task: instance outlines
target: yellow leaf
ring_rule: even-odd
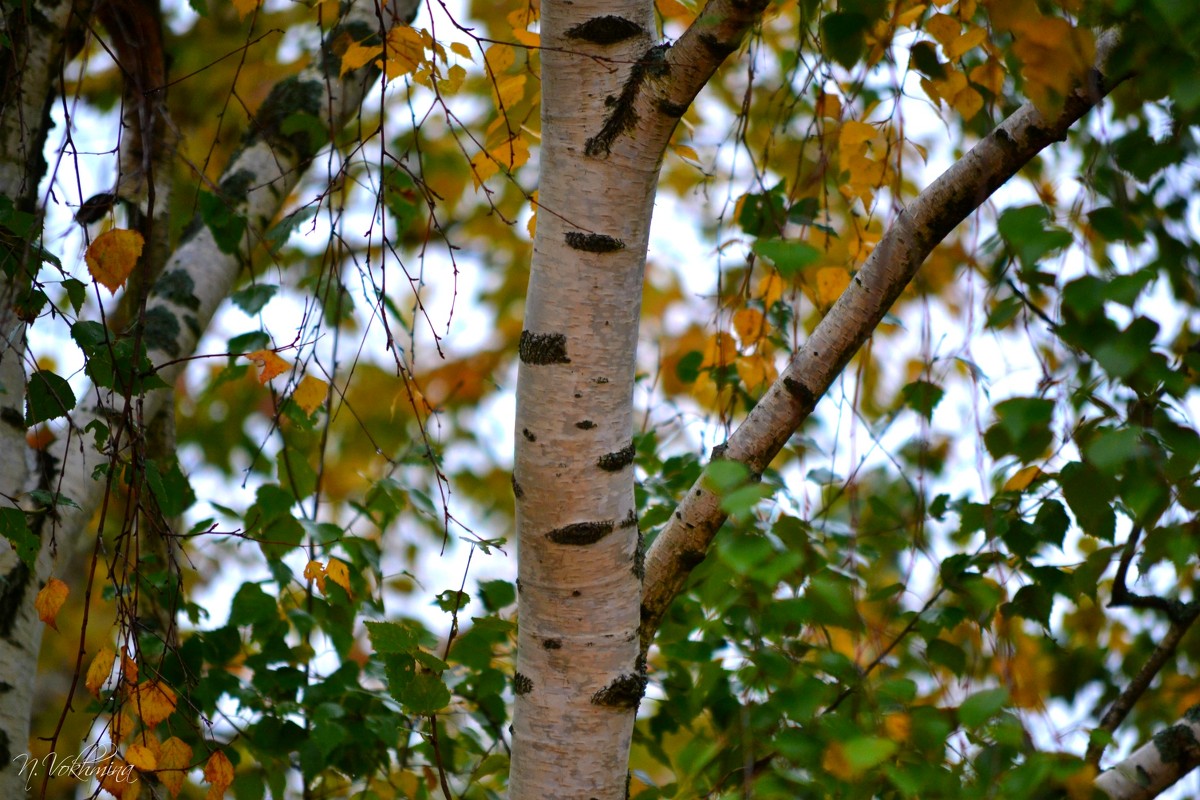
[[[944,48],[956,40],[959,36],[961,29],[959,21],[948,15],[939,13],[931,17],[924,25],[924,30],[938,41]]]
[[[473,56],[467,45],[461,42],[454,42],[449,46],[452,52],[473,62]]]
[[[293,399],[307,414],[311,414],[321,407],[327,397],[329,384],[325,381],[312,375],[305,375],[293,393]]]
[[[119,798],[136,798],[141,788],[138,784],[139,780],[134,767],[116,755],[111,755],[101,763],[96,771],[96,777],[102,790]]]
[[[777,372],[772,362],[761,354],[755,353],[754,355],[741,357],[737,359],[736,367],[739,377],[746,388],[752,392],[762,388],[773,381],[777,376]]]
[[[136,743],[127,748],[125,756],[126,761],[139,771],[143,772],[156,770],[158,765],[157,759],[151,749],[145,745],[140,743]]]
[[[997,61],[991,59],[987,62],[976,66],[970,71],[970,81],[988,90],[993,95],[999,95],[1003,85],[1005,74],[1003,69]]]
[[[843,781],[849,781],[854,777],[855,772],[847,758],[840,742],[834,741],[828,744],[822,756],[821,765],[823,771]]]
[[[850,120],[843,123],[839,136],[839,145],[843,148],[854,148],[874,138],[879,133],[874,126],[858,121]]]
[[[826,267],[819,270],[816,275],[817,289],[817,296],[820,303],[824,305],[832,305],[849,285],[850,281],[850,274],[844,267]]]
[[[836,120],[841,118],[842,114],[842,104],[840,98],[836,95],[832,95],[822,92],[818,98],[816,106],[816,115]]]
[[[904,27],[912,25],[915,22],[923,15],[927,7],[925,4],[918,4],[896,16],[895,22],[897,27]]]
[[[129,656],[127,646],[123,645],[121,649],[121,678],[123,682],[129,686],[135,686],[138,680],[139,669],[136,661]]]
[[[510,108],[522,100],[527,77],[522,73],[501,78],[495,83],[495,91],[498,108]]]
[[[883,719],[883,725],[886,738],[899,743],[906,742],[911,734],[912,725],[911,718],[908,714],[900,712],[886,714]]]
[[[98,236],[87,249],[85,257],[91,276],[113,294],[124,284],[136,265],[144,245],[144,239],[139,232],[131,230],[113,229]]]
[[[110,718],[109,725],[109,735],[110,739],[114,745],[119,745],[132,731],[135,725],[134,719],[128,714],[123,711],[115,714]]]
[[[1095,779],[1097,775],[1097,767],[1092,764],[1085,764],[1064,781],[1064,784],[1069,800],[1091,800],[1095,795]]]
[[[1042,474],[1040,468],[1034,464],[1023,468],[1014,473],[1005,483],[1003,487],[1003,491],[1015,491],[1019,492],[1025,489],[1036,479]]]
[[[116,657],[115,651],[107,646],[103,646],[93,659],[86,674],[85,685],[94,698],[99,699],[101,689],[110,676]]]
[[[208,800],[221,800],[226,789],[232,784],[234,776],[232,764],[222,751],[216,749],[210,757],[205,767],[203,774],[205,781],[210,784],[207,796]]]
[[[320,562],[315,560],[310,560],[306,565],[304,569],[303,576],[306,580],[315,581],[319,590],[323,593],[325,592],[325,581],[326,573],[324,565]]]
[[[957,38],[951,43],[943,46],[946,56],[951,60],[956,60],[967,52],[983,43],[987,37],[987,31],[980,27],[973,27],[970,31]]]
[[[346,564],[338,559],[332,557],[326,569],[326,576],[332,581],[343,588],[349,596],[351,593],[348,568]]]
[[[540,46],[540,34],[517,28],[513,30],[512,34],[514,39],[521,44],[531,48],[535,48]]]
[[[694,149],[686,145],[671,145],[670,149],[683,159],[695,164],[699,164],[700,160],[698,155]]]
[[[534,190],[531,196],[531,203],[532,213],[527,224],[527,230],[531,239],[535,237],[536,230],[537,208],[537,198],[538,194],[537,190]]]
[[[701,364],[701,368],[716,367],[723,367],[733,363],[737,354],[733,338],[727,334],[715,334],[708,337],[706,341]]]
[[[259,4],[259,0],[232,0],[233,4],[239,15],[239,19],[243,19],[257,8]]]
[[[772,271],[763,276],[759,281],[754,296],[762,299],[764,307],[770,309],[782,298],[784,287],[783,278],[776,272]]]
[[[35,608],[41,621],[57,631],[56,616],[64,603],[69,593],[69,589],[65,583],[56,578],[51,578],[38,593],[35,599]]]
[[[438,87],[439,91],[445,94],[453,94],[458,92],[465,80],[467,73],[464,68],[456,64],[449,67],[448,73],[448,77],[444,80],[438,82]]]
[[[744,346],[752,346],[758,343],[766,333],[767,325],[764,315],[756,309],[748,308],[742,308],[733,315],[733,327]]]
[[[500,75],[515,63],[515,52],[511,45],[497,43],[488,47],[484,55],[487,66],[490,74],[494,76]]]
[[[424,60],[425,44],[420,34],[411,27],[404,25],[397,25],[389,31],[386,42],[385,72],[387,79],[391,80],[413,71]]]
[[[261,368],[258,380],[260,384],[264,384],[280,374],[287,371],[290,367],[289,363],[270,350],[262,349],[244,355],[245,357],[254,362]]]
[[[697,13],[678,0],[655,0],[658,12],[665,18],[679,20],[689,24],[694,18]]]
[[[968,87],[956,94],[952,101],[953,107],[963,116],[964,120],[969,120],[975,116],[983,107],[983,98],[976,89]]]
[[[382,55],[383,49],[382,45],[364,46],[356,42],[348,46],[342,56],[339,76],[343,76],[348,72],[359,68],[374,60]]]
[[[178,796],[182,788],[184,780],[192,758],[192,751],[191,747],[178,738],[173,736],[165,741],[160,747],[158,776],[173,798]]]
[[[158,681],[146,681],[138,685],[135,709],[147,727],[152,728],[168,717],[175,711],[177,700],[174,692],[166,685]]]

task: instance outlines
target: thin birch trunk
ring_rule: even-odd
[[[338,131],[357,114],[365,93],[379,76],[378,68],[369,66],[338,76],[338,60],[317,57],[308,69],[276,86],[260,110],[254,134],[226,168],[221,187],[232,210],[247,221],[247,232],[237,253],[222,252],[208,226],[201,225],[176,250],[165,265],[164,280],[151,290],[146,313],[155,319],[159,338],[146,342],[149,359],[168,386],[175,383],[217,309],[232,290],[243,266],[315,155],[315,150],[280,131],[278,126],[291,112],[305,112],[323,121],[331,131]],[[0,660],[3,675],[18,676],[22,683],[0,693],[0,740],[15,753],[23,752],[28,735],[32,686],[42,629],[33,612],[33,597],[51,573],[57,548],[75,548],[83,536],[95,535],[88,524],[103,495],[105,483],[93,479],[93,469],[110,458],[92,446],[88,425],[96,421],[109,428],[111,444],[120,448],[129,447],[130,433],[122,428],[131,417],[122,397],[107,389],[84,394],[98,399],[70,415],[70,428],[49,451],[61,470],[61,482],[53,486],[79,507],[62,506],[39,517],[42,545],[35,573],[4,587],[7,604],[0,612]],[[359,34],[380,29],[373,0],[356,0],[342,5],[341,31],[352,25]],[[0,798],[19,797],[24,795],[24,780],[19,774],[19,764],[5,758],[0,761]],[[143,398],[142,418],[151,421],[163,406],[167,391],[152,391]],[[417,0],[402,0],[391,5],[389,20],[410,20]],[[23,397],[25,377],[4,374],[6,397]],[[11,575],[8,561],[2,561],[0,575]]]

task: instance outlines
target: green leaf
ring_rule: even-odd
[[[40,539],[29,529],[25,513],[17,508],[5,507],[0,509],[0,532],[11,544],[18,557],[30,570],[35,569],[36,561],[40,546]]]
[[[865,35],[869,26],[869,21],[866,16],[858,13],[833,12],[825,15],[821,20],[823,50],[842,67],[853,68],[862,56],[865,48]]]
[[[278,290],[278,286],[271,284],[256,284],[233,293],[230,298],[237,306],[250,315],[256,315],[271,300]]]
[[[480,595],[485,609],[490,612],[496,612],[510,605],[516,601],[516,595],[515,586],[509,581],[499,579],[479,582]]]
[[[849,765],[856,771],[864,771],[876,766],[890,758],[898,750],[898,745],[890,739],[869,736],[852,739],[843,744],[843,751]]]
[[[401,692],[392,694],[408,713],[419,715],[426,715],[438,712],[448,704],[451,696],[448,688],[440,676],[429,672],[420,672],[413,675]]]
[[[260,586],[256,583],[247,582],[242,584],[232,600],[229,617],[231,622],[238,625],[255,625],[260,623],[279,619],[278,602],[276,598],[264,592]]]
[[[783,278],[789,278],[820,259],[821,251],[805,242],[776,239],[758,239],[752,245],[752,250],[770,261]]]
[[[931,662],[945,667],[956,675],[962,675],[966,667],[966,655],[961,647],[942,639],[934,639],[926,643],[926,656]]]
[[[958,710],[958,717],[963,726],[969,729],[975,729],[985,724],[1003,708],[1009,699],[1009,691],[1002,687],[994,689],[986,690],[973,694],[962,703]]]
[[[1089,535],[1112,543],[1115,533],[1115,514],[1111,505],[1113,490],[1110,480],[1104,477],[1093,465],[1076,462],[1071,462],[1064,466],[1060,473],[1060,481],[1066,501],[1081,528]]]
[[[1034,270],[1039,261],[1047,255],[1070,245],[1072,241],[1070,234],[1065,231],[1045,227],[1051,215],[1043,205],[1031,205],[1021,207],[1009,208],[1003,212],[997,222],[998,231],[1008,246],[1016,255],[1026,270]]]
[[[87,289],[87,284],[73,278],[63,280],[63,286],[66,291],[68,299],[71,305],[72,309],[76,314],[80,313],[82,306],[86,299]]]
[[[247,229],[246,219],[235,212],[230,203],[215,194],[201,190],[198,201],[198,207],[201,218],[210,230],[219,249],[224,253],[234,254],[240,251],[243,238]]]
[[[910,383],[902,388],[902,396],[904,403],[926,419],[931,421],[932,413],[944,396],[944,391],[940,386],[924,380],[919,380]]]
[[[169,466],[164,468],[154,460],[147,461],[146,480],[163,515],[168,518],[179,516],[194,504],[196,498],[188,480],[183,474],[177,461],[172,460]]]
[[[382,622],[368,621],[365,624],[368,631],[369,638],[376,652],[382,655],[395,654],[409,654],[419,648],[420,633],[412,623]]]
[[[28,426],[63,416],[76,407],[76,398],[68,382],[53,372],[46,370],[38,370],[29,378],[26,400],[26,414],[25,421]]]

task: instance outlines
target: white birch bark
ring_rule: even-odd
[[[542,144],[538,221],[519,357],[514,485],[519,556],[519,625],[510,795],[517,800],[547,797],[612,800],[625,797],[629,747],[636,710],[645,686],[645,667],[638,650],[642,548],[633,495],[632,395],[644,265],[658,171],[671,132],[697,92],[761,12],[764,3],[712,3],[693,30],[674,47],[654,45],[653,3],[642,0],[615,2],[547,0],[542,5]]]
[[[313,153],[277,130],[287,113],[304,111],[322,120],[330,130],[339,130],[356,115],[364,95],[378,76],[378,68],[366,67],[338,77],[339,61],[331,58],[326,75],[319,55],[305,71],[280,83],[259,111],[257,132],[226,168],[222,182],[232,209],[247,221],[247,231],[238,254],[221,252],[209,227],[202,225],[175,250],[147,304],[147,316],[157,321],[158,336],[147,339],[148,357],[165,383],[173,386],[215,312],[233,288],[244,263],[311,161]],[[128,447],[130,433],[121,427],[134,417],[125,406],[125,400],[107,389],[88,393],[80,408],[70,415],[70,434],[61,436],[51,451],[61,470],[61,483],[52,486],[79,507],[59,506],[40,529],[42,544],[35,573],[21,584],[12,621],[0,620],[0,629],[11,624],[11,634],[0,640],[0,665],[3,675],[19,676],[21,685],[0,694],[0,704],[11,702],[11,707],[0,705],[0,742],[7,741],[14,754],[22,752],[29,734],[30,702],[42,627],[33,612],[33,597],[51,573],[58,548],[75,548],[82,537],[95,535],[88,523],[103,497],[104,483],[93,479],[93,469],[111,457],[97,450],[85,430],[93,420],[108,425],[119,447]],[[357,26],[358,33],[380,30],[379,16],[373,0],[356,0],[343,6],[342,26]],[[0,765],[0,798],[24,796],[24,779],[19,773],[20,764],[6,758]],[[398,0],[388,6],[384,19],[410,21],[418,0]],[[141,419],[152,421],[168,391],[148,392],[141,405]],[[22,375],[16,384],[3,384],[9,396],[22,397],[24,386]],[[7,574],[11,548],[0,553],[0,575]]]
[[[32,211],[45,166],[42,154],[49,122],[48,105],[64,45],[64,35],[72,4],[70,0],[33,2],[17,7],[6,5],[0,15],[0,30],[10,43],[0,54],[0,72],[5,84],[0,91],[0,193],[22,211]],[[26,588],[29,572],[7,541],[0,541],[0,797],[19,797],[25,784],[16,774],[12,760],[25,752],[34,683],[38,640],[41,626]],[[0,507],[9,508],[28,487],[32,454],[25,441],[24,402],[26,341],[25,324],[14,312],[13,303],[22,282],[11,283],[0,272]],[[48,567],[48,552],[39,557],[38,568]]]
[[[1188,710],[1176,724],[1157,734],[1148,742],[1096,778],[1095,786],[1114,800],[1151,800],[1173,785],[1200,764],[1200,704]]]

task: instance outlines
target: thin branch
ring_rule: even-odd
[[[756,474],[766,468],[890,309],[934,247],[1045,148],[1065,138],[1069,129],[1129,75],[1107,76],[1103,70],[1120,37],[1111,31],[1098,41],[1098,66],[1089,73],[1086,83],[1073,91],[1056,119],[1046,119],[1031,102],[1025,104],[929,186],[895,220],[849,286],[785,370],[727,442],[723,457],[743,464]],[[645,654],[669,605],[683,589],[691,570],[705,558],[711,541],[726,518],[717,495],[702,476],[689,491],[647,554],[641,626],[642,649]]]

